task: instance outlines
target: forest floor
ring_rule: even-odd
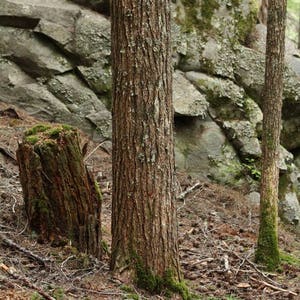
[[[16,150],[26,128],[40,122],[21,111],[0,103],[0,299],[44,299],[65,299],[167,299],[164,295],[152,296],[114,277],[109,270],[111,191],[111,158],[108,150],[90,141],[86,162],[94,173],[101,186],[103,195],[102,223],[104,239],[108,246],[102,261],[78,252],[70,246],[60,247],[37,243],[35,234],[28,229],[15,155]],[[177,174],[183,192],[192,189],[177,204],[179,228],[180,260],[185,279],[192,292],[199,295],[199,299],[223,299],[227,300],[248,299],[300,299],[300,239],[286,227],[280,225],[280,244],[282,263],[280,270],[272,274],[265,272],[253,262],[259,219],[258,204],[250,203],[241,192],[207,182],[199,182],[190,178],[184,174]],[[83,143],[87,141],[87,137],[83,135]],[[171,299],[179,299],[177,295]]]

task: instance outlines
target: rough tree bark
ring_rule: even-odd
[[[25,132],[24,138],[17,151],[17,156],[20,172],[20,178],[22,186],[26,210],[30,228],[38,234],[40,241],[49,241],[55,244],[70,242],[81,251],[89,253],[99,258],[101,257],[101,194],[92,176],[87,170],[83,163],[83,159],[80,147],[78,133],[75,129],[67,126],[52,127],[43,125],[38,125]]]
[[[277,222],[278,212],[278,191],[279,171],[278,166],[281,125],[282,96],[283,90],[284,58],[285,44],[286,0],[269,0],[267,40],[265,82],[263,96],[263,117],[262,150],[262,167],[261,190],[260,217],[260,224],[258,242],[256,254],[256,261],[264,265],[270,270],[274,270],[279,265],[278,234],[278,226]]]
[[[113,78],[113,196],[112,219],[112,245],[111,268],[118,273],[124,270],[137,281],[138,285],[152,292],[158,292],[163,288],[167,278],[177,281],[181,279],[179,271],[174,181],[173,116],[172,93],[172,74],[170,40],[170,0],[144,1],[134,0],[120,0],[112,2],[112,56]]]

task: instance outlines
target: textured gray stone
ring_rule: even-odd
[[[244,180],[241,175],[243,170],[235,151],[227,141],[225,136],[220,128],[211,118],[207,117],[203,120],[201,117],[193,118],[179,118],[175,118],[175,149],[176,165],[179,169],[184,170],[195,177],[205,179],[211,179],[224,184],[229,184],[233,186],[238,186],[244,183]]]
[[[24,29],[4,27],[0,26],[0,55],[7,57],[16,62],[25,71],[35,77],[50,76],[56,74],[63,73],[67,71],[72,70],[72,66],[68,59],[58,51],[53,44],[41,40],[36,37],[33,32]]]
[[[184,76],[182,72],[175,71],[173,77],[173,98],[175,114],[183,116],[189,116],[193,117],[197,116],[206,117],[207,111],[209,104],[206,100],[206,97],[199,92]]]

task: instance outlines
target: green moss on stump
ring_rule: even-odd
[[[25,134],[24,141],[34,145],[41,140],[42,140],[48,144],[52,144],[54,142],[49,141],[49,143],[48,143],[47,139],[55,139],[59,138],[60,133],[65,132],[71,131],[75,131],[75,130],[72,126],[66,125],[60,125],[52,126],[44,124],[39,124],[25,131]]]
[[[31,144],[31,145],[35,145],[39,140],[39,137],[36,135],[28,135],[30,136],[25,136],[25,141]]]
[[[51,128],[51,126],[43,124],[38,124],[31,128],[26,131],[25,132],[25,136],[37,135],[37,134],[45,131]]]

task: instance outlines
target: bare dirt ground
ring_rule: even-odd
[[[90,141],[86,162],[92,170],[101,186],[103,194],[103,233],[108,249],[102,261],[78,252],[72,246],[58,247],[54,248],[47,244],[37,244],[35,233],[28,229],[15,157],[15,152],[26,128],[40,122],[21,111],[0,103],[0,248],[0,299],[163,299],[167,299],[164,295],[152,296],[121,282],[109,272],[110,218],[111,198],[111,165],[109,152]],[[201,299],[300,299],[300,240],[289,230],[280,225],[280,247],[285,257],[279,272],[271,274],[265,272],[253,262],[258,224],[258,206],[247,201],[241,192],[236,191],[207,182],[198,182],[189,178],[186,174],[178,174],[182,193],[191,188],[191,193],[186,193],[182,200],[177,200],[179,231],[180,255],[183,274],[188,285]],[[83,134],[83,143],[88,139]],[[177,295],[172,299],[178,299]]]

